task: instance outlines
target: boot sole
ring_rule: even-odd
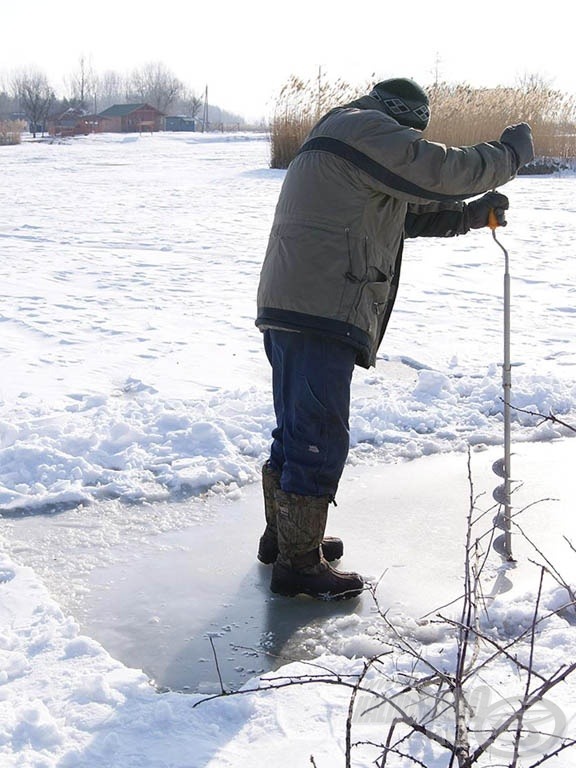
[[[319,593],[312,590],[308,590],[304,588],[300,589],[290,589],[272,582],[270,585],[271,592],[278,595],[291,598],[301,595],[305,595],[309,597],[323,601],[334,601],[352,599],[360,596],[364,590],[364,587],[345,591],[340,593]]]

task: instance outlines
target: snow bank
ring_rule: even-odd
[[[6,511],[91,503],[111,497],[132,501],[155,501],[255,482],[267,453],[273,423],[267,389],[226,390],[199,400],[165,399],[160,392],[138,380],[129,379],[111,395],[73,395],[66,403],[31,409],[27,402],[11,405],[10,420],[0,421],[0,507]],[[415,372],[415,384],[374,377],[360,390],[353,403],[351,417],[351,461],[392,461],[463,449],[470,445],[494,445],[502,443],[502,393],[499,368],[491,366],[484,376],[454,376],[429,369]],[[532,375],[515,377],[514,406],[540,414],[571,412],[576,401],[576,386],[570,381]],[[569,433],[556,424],[519,412],[514,415],[513,439],[521,441],[550,439]]]

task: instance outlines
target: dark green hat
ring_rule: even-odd
[[[402,125],[420,130],[424,130],[427,126],[430,118],[430,110],[428,96],[420,86],[411,79],[400,78],[386,80],[376,84],[369,95],[377,99],[383,106],[387,114],[395,119]]]

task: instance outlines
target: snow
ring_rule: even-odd
[[[350,458],[328,526],[347,539],[343,567],[356,568],[377,582],[381,617],[367,593],[357,602],[335,606],[270,598],[267,569],[252,562],[261,519],[258,483],[272,424],[269,372],[254,319],[257,280],[283,172],[268,169],[268,137],[256,134],[164,134],[153,136],[94,136],[61,142],[31,141],[2,151],[3,179],[0,198],[2,376],[0,382],[0,763],[3,768],[263,766],[275,761],[297,765],[343,765],[350,688],[327,681],[199,701],[215,689],[210,648],[204,652],[205,686],[198,684],[199,640],[211,634],[218,649],[239,636],[242,621],[267,629],[283,659],[242,661],[221,659],[226,678],[253,689],[261,681],[320,674],[326,667],[343,680],[362,671],[364,659],[387,648],[380,672],[396,680],[415,663],[394,632],[412,639],[429,663],[450,665],[455,651],[454,631],[429,615],[460,595],[468,494],[467,449],[481,509],[490,509],[492,488],[499,482],[490,467],[502,451],[502,254],[487,229],[448,241],[418,240],[407,242],[399,299],[375,370],[357,370],[353,384]],[[574,572],[573,462],[573,433],[559,424],[523,413],[531,410],[575,424],[573,224],[576,176],[519,177],[504,188],[511,200],[510,225],[496,233],[511,255],[513,391],[513,468],[522,484],[515,496],[523,532],[513,537],[519,563],[513,569],[491,553],[485,570],[489,605],[483,629],[503,641],[531,625],[538,588],[538,563],[546,556],[566,579]],[[575,620],[564,587],[547,574],[540,605],[551,614],[540,624],[534,668],[543,675],[576,658]],[[574,734],[576,681],[571,678],[545,700],[548,730]],[[473,693],[483,701],[478,717],[497,710],[496,687],[513,696],[516,675],[504,661],[489,669]],[[184,690],[190,672],[192,693],[154,689],[149,675],[161,676],[183,647],[187,651],[169,684]],[[418,744],[413,755],[433,768],[445,765],[441,750]],[[379,722],[356,722],[353,738],[383,739]],[[377,754],[365,746],[353,749],[353,766],[371,766]],[[574,749],[554,758],[560,768],[576,765]],[[541,741],[525,749],[532,762],[551,745]],[[174,622],[189,609],[185,628]]]

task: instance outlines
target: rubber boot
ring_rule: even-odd
[[[264,501],[266,527],[260,539],[257,556],[259,561],[268,565],[274,563],[278,555],[278,541],[276,517],[277,513],[274,493],[280,489],[280,473],[274,469],[266,462],[262,468],[262,486]],[[343,543],[341,539],[334,537],[324,537],[322,543],[322,551],[325,559],[330,562],[341,558],[343,554]]]
[[[355,598],[363,591],[364,585],[362,577],[355,573],[337,571],[331,567],[323,555],[321,544],[327,520],[329,497],[309,497],[277,490],[275,494],[277,509],[277,523],[279,554],[273,567],[270,587],[272,592],[286,596],[305,594],[317,599],[327,600]]]

